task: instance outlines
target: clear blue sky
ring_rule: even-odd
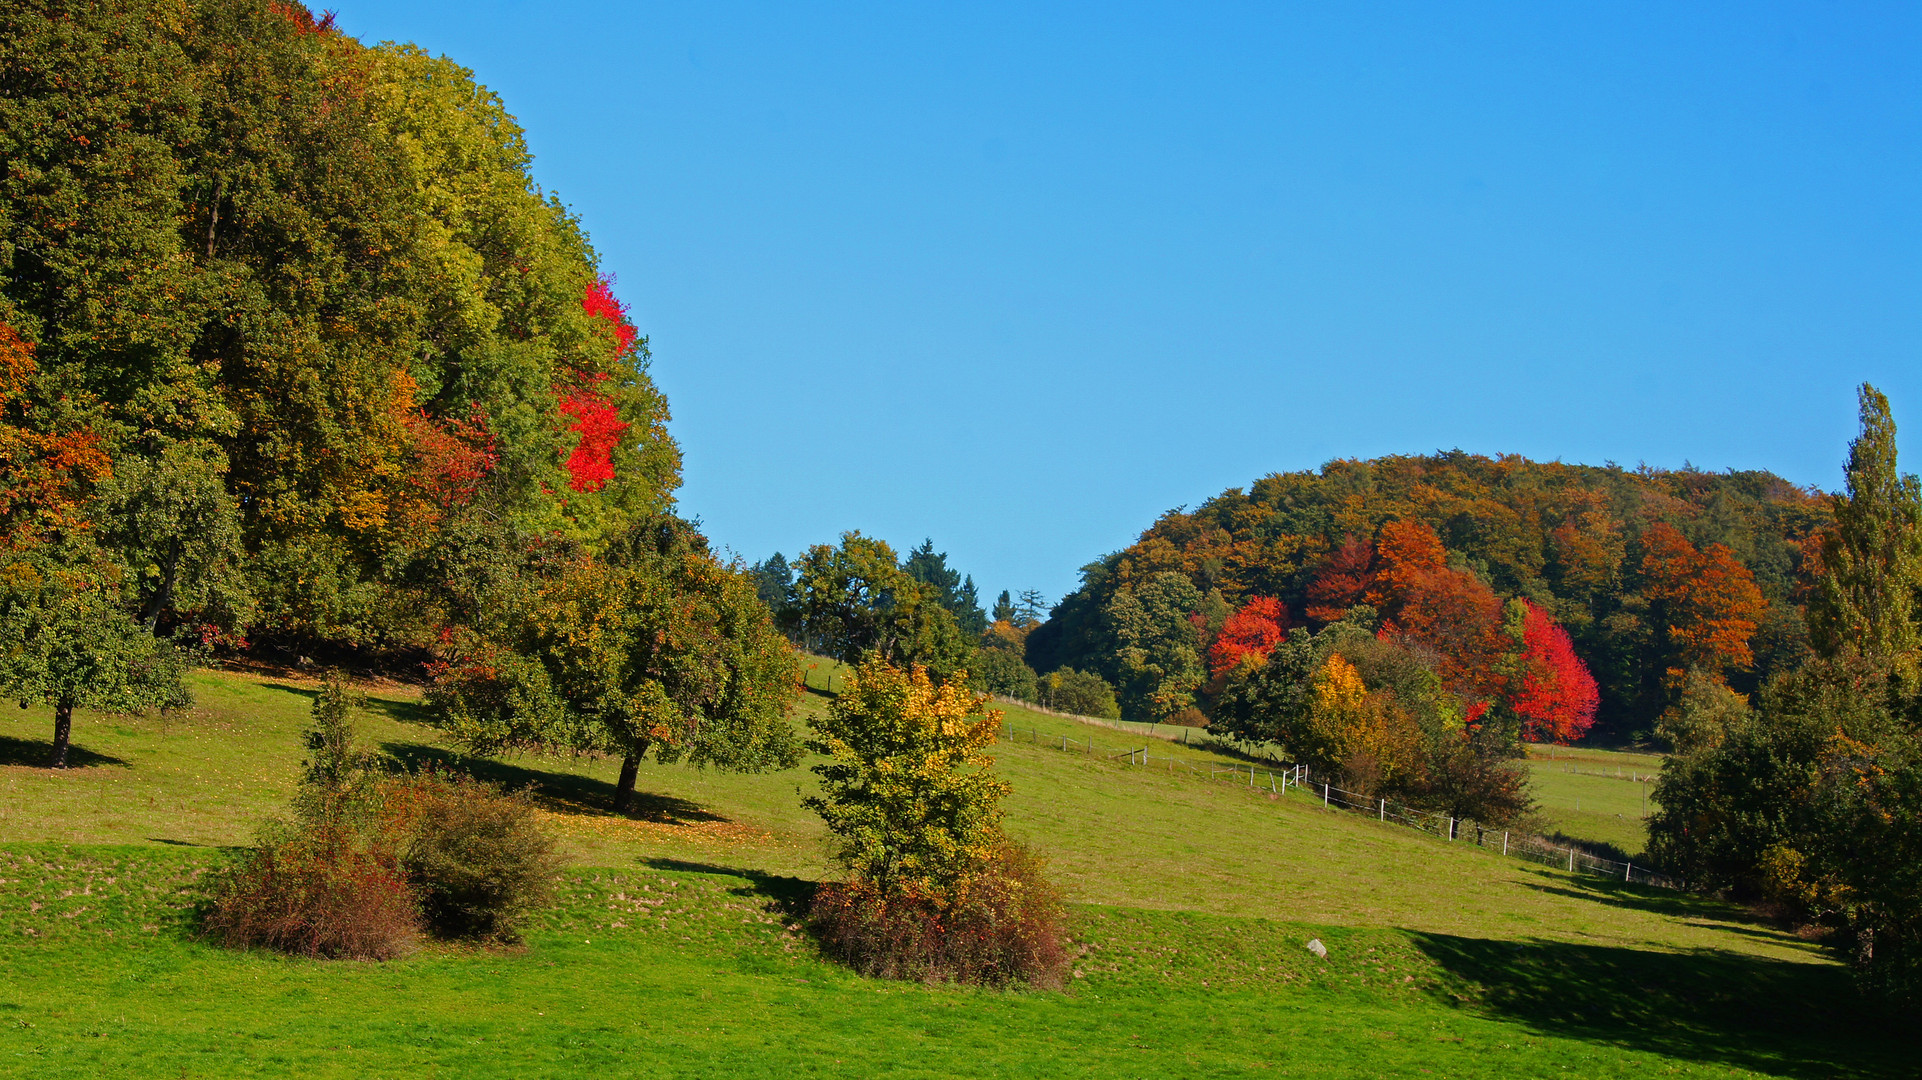
[[[528,128],[537,179],[579,212],[652,345],[687,462],[683,504],[717,542],[753,559],[860,529],[905,547],[928,535],[984,588],[1070,590],[1080,564],[1128,543],[1160,512],[1278,470],[1312,469],[1329,458],[1454,448],[1576,462],[1771,469],[1798,483],[1834,488],[1855,423],[1853,387],[1866,378],[1891,394],[1912,471],[1922,455],[1922,4],[1806,4],[830,5],[464,3],[347,3],[338,23],[362,40],[410,40],[471,67]]]

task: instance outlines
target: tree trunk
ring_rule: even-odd
[[[54,743],[49,763],[49,768],[62,769],[66,767],[72,724],[72,704],[65,702],[56,703],[55,714]]]
[[[624,759],[613,802],[613,808],[617,811],[626,811],[632,802],[640,760],[650,745],[650,739],[637,739]]]

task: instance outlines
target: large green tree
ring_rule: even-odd
[[[897,665],[919,664],[942,680],[966,668],[972,650],[961,634],[952,613],[940,603],[937,592],[904,570],[890,545],[855,531],[844,534],[840,546],[813,545],[797,561],[796,600],[787,617],[803,640],[848,663],[858,663],[874,656]]]
[[[624,810],[631,802],[641,760],[651,749],[656,758],[749,772],[793,767],[800,747],[787,718],[796,690],[796,660],[786,640],[777,632],[748,572],[715,559],[701,535],[685,521],[665,516],[636,523],[598,559],[565,545],[543,550],[525,571],[498,586],[479,631],[463,635],[439,667],[427,698],[431,716],[473,751],[487,753],[520,748],[609,754],[622,760],[613,805]]]

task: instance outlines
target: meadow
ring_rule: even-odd
[[[995,991],[862,980],[820,959],[798,921],[812,882],[832,872],[821,827],[798,803],[814,780],[806,769],[752,777],[646,764],[635,813],[608,812],[616,762],[566,759],[467,760],[441,744],[405,686],[372,687],[364,735],[397,761],[443,761],[533,791],[571,859],[558,902],[520,948],[432,947],[390,964],[316,962],[220,950],[193,937],[199,880],[286,802],[313,687],[295,678],[203,671],[193,678],[197,707],[172,718],[78,717],[76,768],[59,775],[39,769],[49,718],[34,709],[0,720],[0,1075],[329,1076],[1514,1076],[1745,1075],[1802,1077],[1911,1075],[1915,1044],[1857,1000],[1845,970],[1807,943],[1719,902],[1556,871],[1246,786],[1127,760],[1143,736],[1009,707],[996,767],[1011,783],[1008,829],[1043,850],[1073,898],[1074,975],[1066,992]],[[1582,809],[1610,821],[1633,782],[1556,770],[1562,760],[1532,763],[1539,787],[1608,782],[1616,800]],[[1228,754],[1156,740],[1153,752],[1228,764]],[[824,706],[818,690],[798,701],[802,714]],[[1303,947],[1312,937],[1329,947],[1325,961]]]

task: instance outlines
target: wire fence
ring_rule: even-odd
[[[1488,826],[1473,820],[1410,806],[1391,799],[1342,789],[1330,778],[1315,774],[1305,763],[1276,762],[1272,764],[1198,761],[1151,750],[1150,745],[1113,747],[1063,734],[1043,734],[1036,728],[1019,728],[1004,720],[1002,728],[1011,742],[1023,741],[1118,764],[1123,757],[1133,766],[1217,781],[1230,776],[1239,787],[1244,776],[1249,788],[1278,798],[1289,795],[1319,800],[1324,808],[1374,817],[1381,822],[1413,828],[1448,842],[1471,842],[1485,849],[1578,873],[1670,889],[1682,888],[1680,881],[1649,868],[1608,858],[1537,835]]]

